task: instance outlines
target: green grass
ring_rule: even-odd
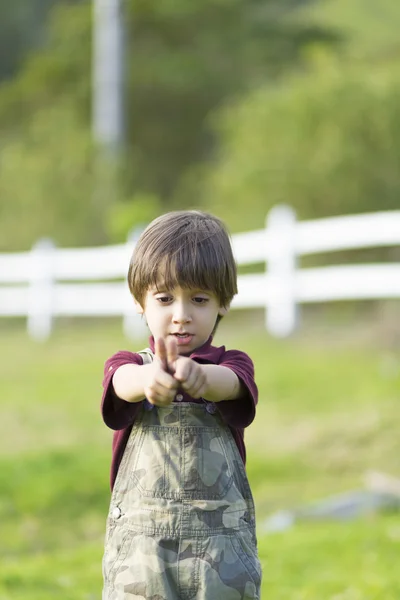
[[[267,535],[262,531],[263,520],[273,511],[295,506],[347,490],[362,487],[365,471],[375,469],[398,475],[400,470],[398,393],[400,380],[399,361],[395,349],[377,343],[378,335],[349,331],[341,336],[338,328],[284,341],[270,340],[257,319],[243,323],[244,317],[238,313],[223,321],[216,342],[246,350],[254,357],[260,400],[256,421],[247,432],[248,470],[257,506],[260,554],[264,569],[263,598],[277,600],[399,600],[400,578],[396,565],[400,549],[400,516],[396,514],[371,515],[349,522],[299,523],[284,532]],[[45,344],[34,344],[20,327],[4,326],[1,332],[0,366],[1,394],[0,411],[0,600],[101,600],[101,560],[105,521],[109,499],[108,475],[111,435],[101,421],[99,409],[103,363],[117,349],[142,347],[146,340],[135,343],[123,339],[119,323],[107,322],[78,323],[69,327],[58,323],[53,337]]]

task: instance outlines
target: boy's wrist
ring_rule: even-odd
[[[201,368],[203,372],[205,379],[203,396],[207,401],[212,391],[210,379],[209,375],[209,371],[207,369],[207,365],[199,365]],[[212,401],[220,401],[218,400],[209,400]]]
[[[236,374],[230,369],[221,365],[202,365],[206,378],[206,386],[207,390],[204,394],[205,399],[214,402],[219,402],[239,398],[241,386],[240,381]]]
[[[153,372],[155,367],[154,363],[143,365],[134,365],[129,363],[119,367],[115,372],[112,379],[112,385],[115,393],[120,399],[132,404],[140,402],[145,399],[145,390],[149,385],[154,377]]]

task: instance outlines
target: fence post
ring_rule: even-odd
[[[266,327],[269,332],[276,337],[285,337],[292,333],[296,327],[297,321],[297,310],[294,286],[294,280],[296,269],[296,256],[294,242],[296,219],[296,215],[293,209],[286,205],[277,205],[270,210],[266,222],[267,248],[267,255],[266,259],[267,267],[268,287],[266,305]]]
[[[131,298],[131,303],[128,310],[125,313],[123,317],[123,331],[125,336],[133,341],[145,338],[148,334],[148,330],[143,315],[136,314],[133,298]],[[138,226],[129,232],[127,239],[127,246],[131,255],[140,235],[144,229],[144,226]]]
[[[52,329],[53,312],[54,272],[54,243],[49,239],[45,238],[38,241],[33,247],[31,251],[31,261],[29,279],[27,327],[29,336],[36,340],[42,341],[49,337]]]

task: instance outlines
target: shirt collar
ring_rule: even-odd
[[[201,346],[193,351],[189,356],[190,358],[197,357],[201,358],[209,355],[211,348],[212,340],[212,336],[210,336],[206,342]],[[149,346],[153,353],[155,352],[155,343],[154,338],[152,335],[149,339]]]

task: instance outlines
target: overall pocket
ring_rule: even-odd
[[[139,491],[142,496],[149,497],[168,497],[169,489],[171,485],[170,476],[170,462],[169,456],[170,452],[170,443],[169,436],[171,433],[171,428],[143,426],[136,440],[133,455],[133,464],[130,475],[130,478],[135,488]]]
[[[180,486],[183,498],[188,499],[220,500],[225,497],[233,481],[233,471],[226,452],[226,447],[220,429],[202,428],[188,428],[182,433],[181,442],[181,482]]]
[[[207,537],[202,540],[202,552],[200,558],[200,591],[203,586],[206,597],[221,598],[228,600],[239,597],[243,600],[260,600],[261,571],[256,553],[248,554],[248,550],[243,547],[238,536],[229,533]],[[202,598],[201,591],[198,596]]]
[[[258,556],[256,542],[255,533],[250,530],[243,529],[236,532],[231,538],[232,545],[237,555],[243,564],[246,570],[254,582],[258,587],[261,583],[261,579],[262,575],[261,566]]]
[[[112,586],[116,574],[128,556],[131,544],[134,536],[133,532],[123,527],[117,525],[113,528],[107,541],[102,563],[103,576],[105,584]]]
[[[233,470],[230,462],[227,457],[226,448],[220,429],[192,427],[178,428],[172,427],[143,427],[135,441],[133,464],[130,477],[133,485],[143,497],[171,499],[193,499],[216,500],[224,498],[233,482]]]

